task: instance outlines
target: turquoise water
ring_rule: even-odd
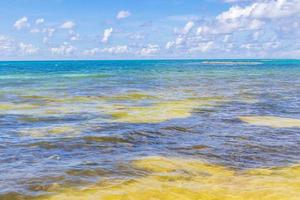
[[[0,198],[22,198],[47,194],[47,186],[54,184],[83,187],[100,181],[105,178],[128,178],[141,175],[128,164],[133,160],[148,156],[158,156],[204,159],[209,162],[236,169],[249,169],[265,167],[282,166],[300,163],[300,129],[297,121],[300,117],[300,60],[158,60],[156,61],[62,61],[40,62],[0,62]],[[283,125],[273,120],[277,127],[268,124],[260,125],[242,120],[241,116],[268,116],[293,119],[292,125]]]

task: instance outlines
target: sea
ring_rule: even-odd
[[[265,59],[237,60],[226,59],[222,60],[167,60],[79,61],[0,61],[0,200],[20,200],[24,199],[53,200],[209,200],[248,200],[253,199],[300,200],[300,60],[269,60]]]

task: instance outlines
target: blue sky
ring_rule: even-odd
[[[0,4],[0,60],[38,60],[61,59],[127,59],[202,58],[300,58],[300,0],[151,0],[57,0],[2,0]]]

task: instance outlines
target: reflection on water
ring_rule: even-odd
[[[270,60],[188,61],[98,61],[54,62],[0,62],[0,199],[43,199],[47,200],[74,199],[231,199],[295,199],[300,195],[299,171],[300,151],[299,123],[300,117],[300,62],[292,60]]]

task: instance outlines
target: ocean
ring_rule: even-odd
[[[103,200],[182,199],[215,200],[238,199],[300,199],[300,60],[256,60],[143,60],[121,61],[48,61],[0,62],[0,200],[22,199],[55,200],[99,199]]]

